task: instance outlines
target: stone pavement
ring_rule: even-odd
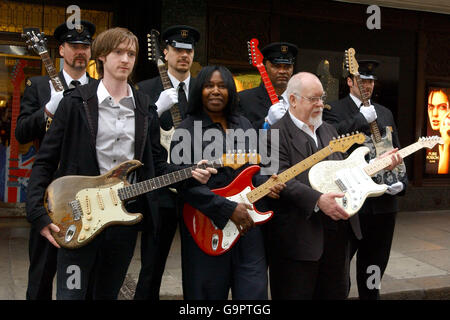
[[[402,212],[398,214],[390,260],[381,285],[382,299],[450,299],[450,210],[446,211],[420,212]],[[22,218],[0,218],[0,300],[11,300],[24,299],[26,290],[28,262],[28,235],[29,229],[26,221]],[[161,300],[182,299],[180,249],[180,240],[178,232],[171,249],[163,278],[161,290]],[[129,299],[132,295],[140,267],[139,246],[137,246],[133,260],[129,268],[128,274],[119,299]],[[352,260],[351,271],[352,283],[355,283],[355,262]],[[357,298],[357,290],[353,284],[350,294],[350,298]]]

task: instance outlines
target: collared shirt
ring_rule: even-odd
[[[187,101],[189,98],[189,87],[191,76],[189,75],[184,81],[183,79],[184,85],[184,89]],[[168,73],[167,71],[168,75],[172,83],[173,87],[177,89],[177,94],[179,90],[179,85],[180,81],[170,74],[169,70]]]
[[[99,115],[98,122],[98,129],[96,141],[96,148],[98,161],[101,175],[124,161],[133,159],[135,147],[135,103],[133,93],[131,88],[128,84],[128,96],[124,97],[117,103],[114,100],[104,85],[102,80],[99,85],[97,91]]]
[[[350,93],[349,92],[350,97],[354,102],[358,108],[360,108],[362,103],[362,101],[358,98]],[[369,100],[369,104],[371,104],[370,99]]]
[[[312,131],[308,125],[297,118],[288,110],[290,116],[294,124],[301,130],[307,134],[315,141],[316,145],[317,148],[318,146],[318,142],[316,133],[317,129],[321,126],[322,122],[320,122],[320,124],[314,126],[314,132]]]
[[[88,83],[88,78],[86,74],[87,73],[83,73],[82,77],[78,79],[73,79],[63,68],[63,74],[66,82],[68,86],[69,86],[72,80],[78,80],[82,86]]]

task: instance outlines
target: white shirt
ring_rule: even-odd
[[[70,85],[71,81],[76,80],[78,80],[82,86],[88,83],[88,78],[86,74],[87,73],[83,73],[83,76],[79,79],[73,79],[63,68],[63,74],[68,87]]]
[[[105,87],[102,80],[99,84],[97,92],[98,102],[98,130],[96,140],[96,147],[97,157],[101,174],[103,174],[124,161],[134,159],[135,137],[135,102],[131,87],[128,84],[128,96],[124,97],[116,104],[114,100]]]
[[[188,94],[189,96],[189,89],[190,79],[191,77],[189,73],[189,76],[183,81],[185,85],[184,84],[184,89],[187,101],[189,99]],[[170,74],[169,70],[168,73],[167,71],[168,75],[172,83],[173,87],[177,89],[177,94],[179,90],[179,85],[180,81]]]
[[[288,110],[290,116],[294,124],[301,130],[307,134],[315,141],[316,145],[317,148],[318,146],[318,142],[316,133],[317,129],[321,126],[322,123],[319,124],[314,126],[314,131],[311,131],[310,127],[308,125],[297,118]]]

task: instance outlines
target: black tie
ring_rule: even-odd
[[[184,89],[184,82],[180,82],[179,84],[178,97],[178,102],[179,108],[181,112],[181,116],[185,114],[187,110],[188,104],[186,96]]]
[[[81,84],[80,81],[74,80],[72,80],[69,86],[69,89],[75,88]]]

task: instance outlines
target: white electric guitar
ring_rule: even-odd
[[[337,203],[342,206],[347,213],[351,216],[359,211],[367,197],[375,197],[383,195],[388,187],[386,184],[378,184],[373,181],[371,177],[388,167],[391,163],[391,158],[389,157],[378,159],[369,164],[365,161],[365,156],[370,150],[366,146],[357,148],[346,160],[334,161],[330,160],[321,162],[313,166],[309,172],[309,180],[312,188],[323,193],[336,192],[341,192],[345,194],[343,198],[336,198]],[[431,149],[437,144],[443,144],[443,139],[437,135],[432,137],[422,137],[415,143],[398,151],[403,158],[425,147]]]

